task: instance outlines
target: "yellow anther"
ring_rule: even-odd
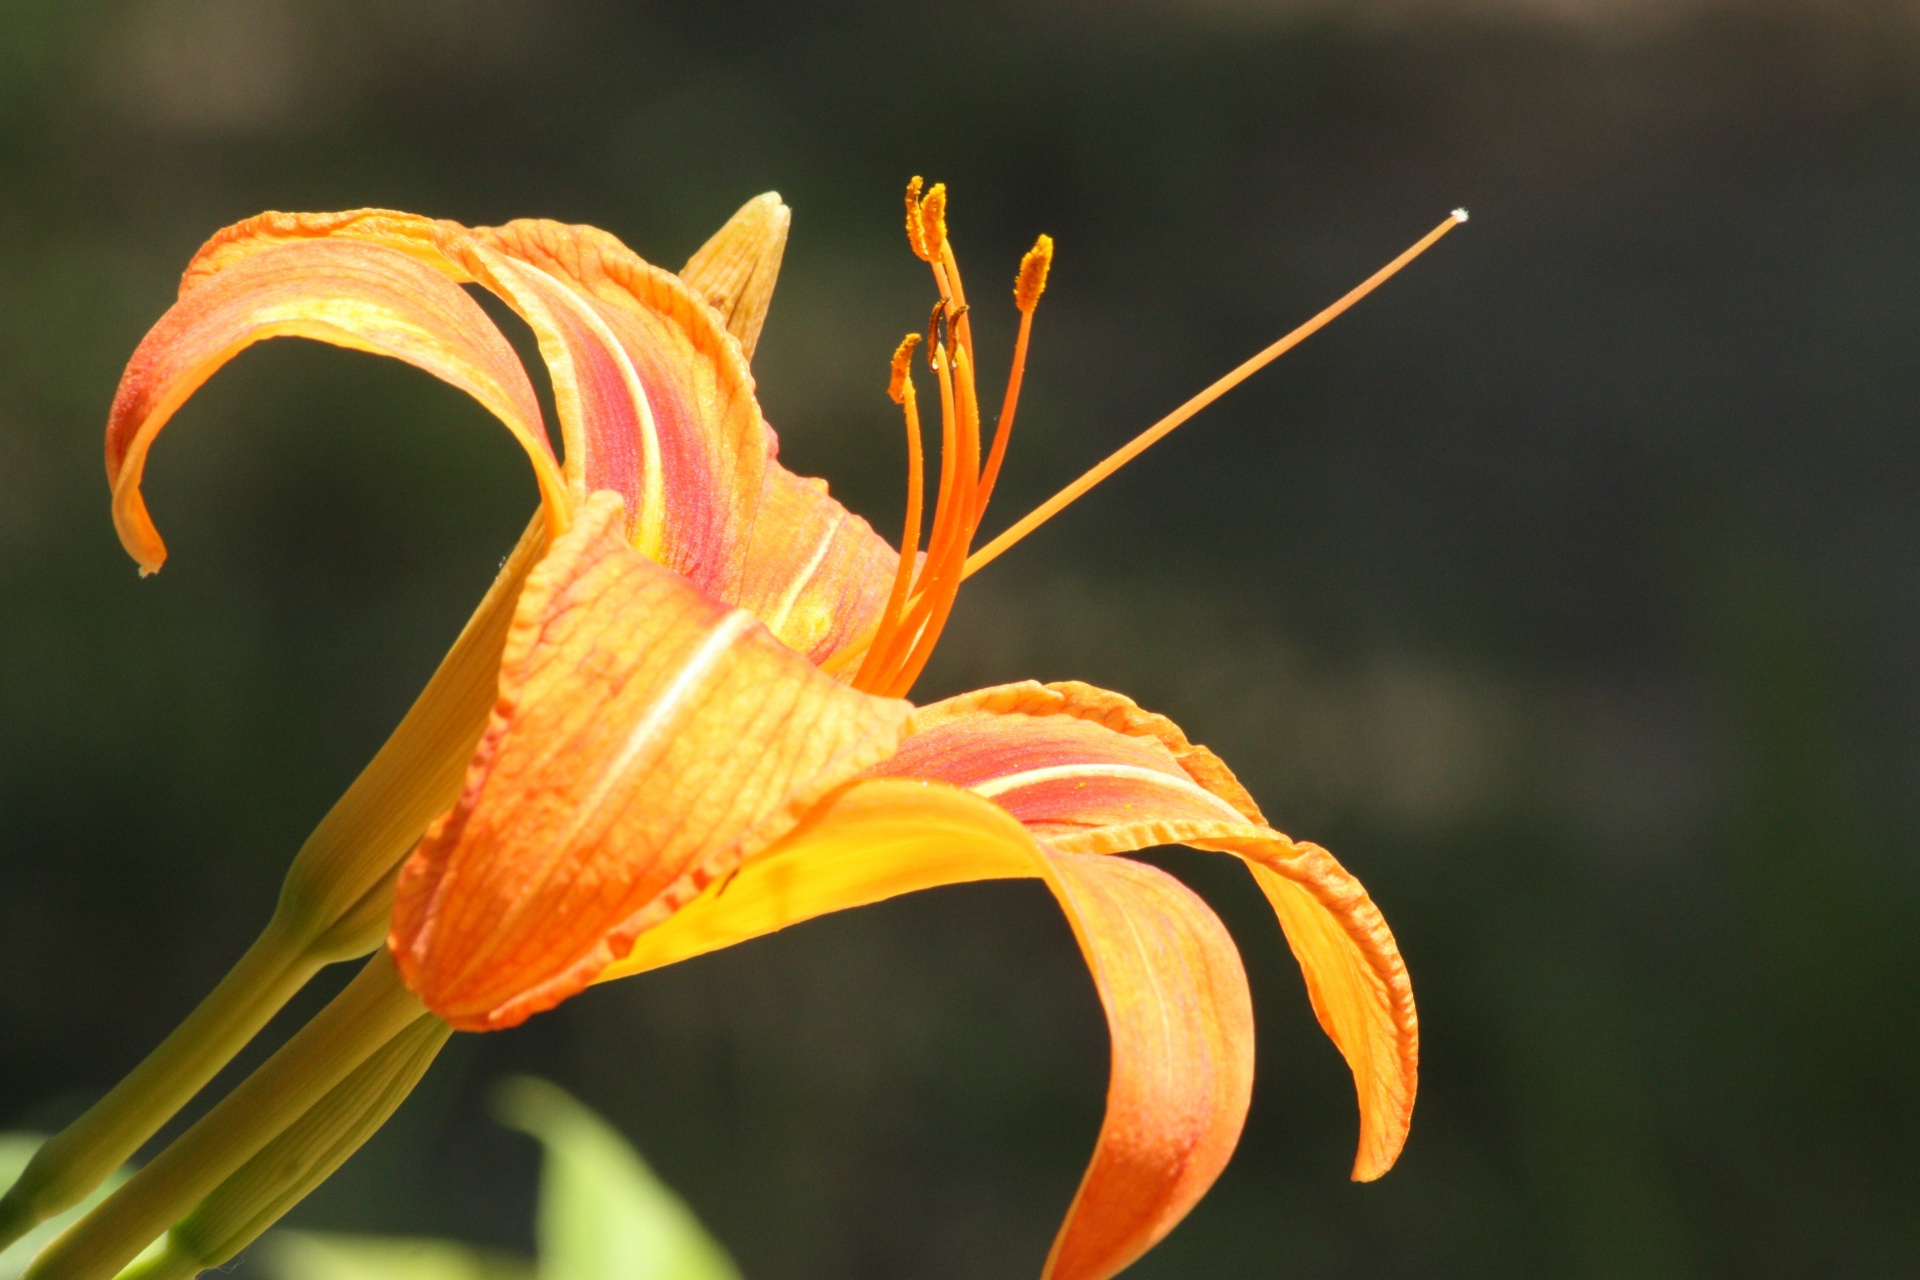
[[[931,263],[939,261],[947,236],[945,217],[947,194],[944,183],[935,183],[918,203],[922,257]]]
[[[923,260],[931,260],[931,256],[925,244],[922,228],[920,203],[923,178],[916,174],[908,183],[905,194],[905,224],[907,236],[911,250]]]
[[[895,404],[903,404],[908,384],[910,363],[912,351],[920,340],[920,334],[910,333],[903,338],[892,358],[888,395]]]
[[[1045,288],[1053,254],[1053,239],[1043,233],[1022,259],[1017,276],[1014,291],[1017,309],[1023,314],[1031,312]]]

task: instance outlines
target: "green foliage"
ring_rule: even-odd
[[[448,1241],[280,1231],[266,1243],[265,1260],[272,1280],[739,1280],[739,1273],[724,1249],[707,1234],[691,1211],[652,1171],[620,1133],[551,1083],[523,1077],[506,1082],[497,1099],[502,1121],[537,1138],[545,1148],[536,1235],[540,1257],[537,1265]]]
[[[534,1271],[524,1261],[450,1241],[427,1239],[282,1231],[271,1237],[263,1249],[270,1274],[277,1280],[529,1280]]]

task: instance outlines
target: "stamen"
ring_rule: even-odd
[[[1051,236],[1041,234],[1021,261],[1016,280],[1014,291],[1017,309],[1024,315],[1032,312],[1046,286],[1053,254],[1054,245]]]
[[[950,558],[953,529],[954,497],[961,480],[960,455],[960,428],[955,402],[951,361],[939,344],[931,351],[940,394],[942,429],[941,471],[932,526],[929,534],[927,556],[914,589],[915,599],[907,602],[905,613],[887,626],[884,644],[877,632],[872,645],[878,656],[871,660],[872,673],[855,686],[876,693],[889,686],[900,661],[910,653],[925,615],[929,584],[940,565]]]
[[[902,404],[907,396],[911,395],[910,366],[911,352],[920,340],[919,335],[910,333],[903,338],[892,358],[888,391],[889,398],[896,404]]]
[[[1005,395],[989,457],[981,480],[972,520],[976,529],[983,517],[997,480],[1009,440],[1022,384],[1034,310],[1046,284],[1053,253],[1053,240],[1043,233],[1023,258],[1015,282],[1014,295],[1021,318]]]
[[[900,635],[917,635],[905,658],[900,662],[884,692],[897,698],[909,691],[928,662],[957,597],[973,527],[974,487],[979,461],[979,414],[971,360],[965,346],[957,346],[952,354],[960,432],[960,454],[955,468],[958,480],[952,504],[951,534],[937,565],[929,558],[930,579],[922,589],[920,601],[911,611]],[[916,617],[925,617],[924,626],[915,626]],[[898,639],[892,647],[900,648]]]
[[[871,688],[868,682],[877,676],[881,652],[888,647],[904,607],[914,571],[921,529],[924,494],[924,468],[923,447],[914,386],[911,379],[911,355],[920,338],[918,334],[908,334],[899,345],[893,357],[888,394],[895,403],[903,406],[907,432],[909,468],[905,518],[898,565],[889,598],[881,616],[881,627],[867,651],[867,658],[852,682],[855,688]]]
[[[930,371],[937,368],[940,355],[945,350],[948,341],[946,322],[947,301],[943,298],[934,304],[929,317],[926,338],[927,347],[926,356]]]
[[[1232,370],[1108,457],[969,557],[964,576],[970,576],[1207,406],[1343,313],[1466,219],[1464,210],[1456,210],[1425,236],[1369,278],[1301,326]]]
[[[1468,218],[1460,208],[1396,258],[1317,315],[1207,387],[969,557],[967,551],[999,475],[1017,406],[1035,306],[1047,283],[1053,249],[1052,238],[1042,235],[1022,261],[1013,290],[1021,321],[1005,397],[988,464],[980,469],[980,419],[970,327],[957,261],[946,235],[944,183],[920,197],[921,179],[916,176],[907,187],[908,239],[916,254],[931,264],[941,299],[929,320],[928,357],[940,385],[942,420],[942,477],[927,552],[914,586],[908,588],[919,524],[916,499],[923,480],[912,386],[906,371],[914,340],[904,341],[896,352],[890,395],[906,406],[911,442],[910,524],[888,603],[879,620],[820,665],[834,674],[865,653],[854,687],[902,697],[922,673],[949,615],[961,582],[1190,418],[1340,315]]]

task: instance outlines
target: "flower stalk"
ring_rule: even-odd
[[[0,1202],[0,1249],[86,1197],[207,1084],[322,967],[372,952],[384,939],[391,909],[393,877],[429,821],[452,804],[492,703],[499,658],[524,575],[545,551],[545,522],[533,520],[453,647],[395,732],[304,843],[287,874],[273,917],[240,961],[175,1031],[96,1105],[42,1147]]]
[[[279,1134],[171,1228],[160,1250],[141,1258],[121,1274],[121,1280],[182,1280],[229,1261],[329,1176],[376,1132],[410,1093],[451,1035],[451,1027],[429,1014],[415,1020],[335,1086],[323,1099]]]
[[[206,1115],[45,1250],[26,1272],[23,1280],[108,1280],[265,1148],[425,1012],[420,1002],[399,980],[388,954],[381,950],[331,1003]]]

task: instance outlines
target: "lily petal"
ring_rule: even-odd
[[[639,935],[631,951],[602,971],[595,981],[609,981],[673,964],[822,916],[922,890],[981,880],[1040,876],[1039,851],[1031,835],[1001,808],[954,786],[903,779],[871,778],[850,782],[827,796],[789,833],[743,863],[732,876],[719,881],[659,925]]]
[[[1240,957],[1223,924],[1192,891],[1163,871],[1126,859],[1049,852],[1050,881],[1075,930],[1106,1009],[1113,1048],[1107,1111],[1095,1153],[1043,1272],[1043,1280],[1103,1280],[1118,1273],[1166,1235],[1212,1185],[1232,1154],[1244,1124],[1253,1078],[1252,1006]]]
[[[995,878],[1038,877],[1046,881],[1068,916],[1105,1008],[1113,1046],[1107,1110],[1092,1160],[1051,1252],[1045,1275],[1052,1280],[1102,1280],[1117,1273],[1170,1231],[1224,1169],[1244,1123],[1254,1069],[1251,1009],[1243,968],[1225,928],[1197,897],[1164,872],[1128,860],[1048,851],[1000,807],[953,787],[904,779],[870,778],[847,784],[825,799],[801,824],[636,942],[627,958],[603,971],[601,980],[638,973],[783,928],[805,919],[940,885]]]
[[[248,266],[257,256],[322,244],[371,246],[414,259],[420,266],[454,284],[480,284],[505,302],[532,328],[551,376],[566,458],[567,490],[575,504],[601,489],[610,489],[625,498],[634,543],[659,560],[667,517],[659,438],[651,405],[626,347],[609,329],[601,310],[573,284],[544,271],[542,255],[519,252],[525,239],[514,228],[559,227],[542,223],[520,224],[495,232],[393,211],[370,209],[335,213],[264,213],[220,231],[198,252],[185,273],[189,287],[202,288]]]
[[[885,605],[900,557],[864,520],[830,497],[826,481],[797,475],[771,462],[741,562],[739,583],[726,598],[760,616],[777,636],[816,663],[824,661],[876,621]],[[850,681],[858,668],[847,668],[844,676]]]
[[[818,662],[877,618],[893,576],[898,555],[869,525],[829,496],[825,482],[795,476],[777,463],[777,440],[760,415],[742,345],[711,306],[678,277],[644,261],[613,236],[594,228],[528,220],[472,232],[485,247],[535,268],[574,291],[614,335],[645,392],[647,437],[632,439],[630,425],[611,419],[590,425],[578,448],[588,483],[617,490],[643,505],[664,500],[666,514],[657,559],[717,598],[749,610],[790,646]],[[778,256],[769,224],[785,225],[769,212],[733,222],[694,262],[735,287],[730,254],[753,254],[744,306],[765,306]],[[657,470],[658,488],[645,487]]]
[[[533,328],[552,375],[566,461],[567,490],[575,504],[604,488],[625,498],[632,544],[710,595],[753,612],[786,644],[819,662],[869,626],[885,603],[898,555],[869,525],[830,497],[823,482],[798,478],[778,465],[776,437],[760,415],[742,341],[728,326],[730,320],[755,334],[777,271],[780,218],[771,206],[751,204],[694,259],[711,294],[735,306],[725,317],[678,277],[641,259],[612,235],[594,228],[532,219],[481,229],[380,209],[308,214],[265,213],[231,226],[210,239],[189,266],[184,287],[196,291],[247,267],[258,256],[325,242],[373,247],[409,259],[453,284],[477,283],[498,295]]]
[[[114,492],[113,515],[124,546],[147,574],[159,568],[167,553],[140,494],[144,465],[151,443],[181,404],[220,367],[254,342],[281,336],[305,337],[404,360],[469,393],[505,424],[531,458],[554,529],[564,526],[565,492],[530,382],[508,341],[472,299],[416,255],[381,243],[309,240],[258,247],[217,274],[189,271],[179,299],[144,338],[124,373],[110,413],[106,442],[107,471]]]
[[[908,704],[858,693],[825,677],[742,610],[726,608],[627,546],[619,496],[601,492],[580,508],[574,525],[528,577],[502,659],[498,703],[471,764],[460,802],[432,826],[400,875],[389,945],[404,978],[434,1012],[460,1029],[488,1029],[512,1025],[582,989],[645,930],[670,916],[711,880],[792,828],[822,795],[892,751],[908,724]]]
[[[551,378],[564,446],[567,480],[576,500],[603,490],[619,493],[626,513],[628,542],[650,558],[665,564],[667,505],[661,462],[661,439],[650,399],[623,343],[613,334],[600,310],[549,273],[481,246],[473,254],[485,265],[491,286],[532,327]]]
[[[915,731],[875,775],[924,778],[964,786],[1004,807],[1055,850],[1106,855],[1177,842],[1242,857],[1273,907],[1301,968],[1320,1024],[1346,1058],[1355,1082],[1362,1123],[1353,1178],[1371,1181],[1391,1167],[1405,1141],[1417,1085],[1418,1027],[1410,981],[1391,932],[1361,884],[1321,847],[1293,841],[1265,824],[1227,767],[1203,747],[1191,744],[1169,720],[1143,711],[1123,696],[1080,684],[1039,685],[1031,682],[985,690],[918,710]]]

